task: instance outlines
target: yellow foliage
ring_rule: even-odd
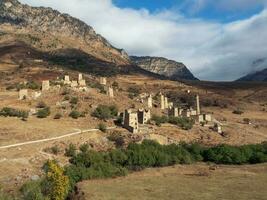
[[[66,176],[65,176],[63,172],[64,172],[62,168],[54,161],[49,160],[47,163],[47,172],[46,176],[47,182],[49,185],[49,198],[52,200],[64,200],[67,196],[69,189],[69,178]]]

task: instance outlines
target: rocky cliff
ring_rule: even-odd
[[[50,8],[38,7],[32,7],[22,4],[16,0],[0,0],[0,28],[1,32],[0,37],[0,43],[3,42],[15,40],[19,40],[25,42],[38,49],[44,51],[52,51],[67,48],[79,49],[101,60],[114,63],[120,65],[129,64],[129,57],[123,50],[115,48],[104,38],[95,32],[92,27],[81,21],[66,14],[63,14]]]
[[[198,80],[194,76],[183,63],[180,63],[175,61],[160,57],[141,57],[131,56],[131,62],[135,64],[143,69],[156,74],[161,75],[174,80]]]

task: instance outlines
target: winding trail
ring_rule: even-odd
[[[27,145],[39,143],[52,141],[57,140],[68,137],[70,137],[84,133],[91,132],[99,131],[99,129],[90,129],[84,130],[76,129],[77,131],[60,136],[49,138],[37,140],[31,141],[21,143],[11,144],[13,145],[0,146],[0,150],[2,149],[6,149],[16,147]],[[111,130],[109,129],[114,129],[117,127],[109,127],[106,129]]]

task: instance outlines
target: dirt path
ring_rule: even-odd
[[[45,142],[57,140],[64,138],[73,136],[78,135],[83,133],[99,131],[99,129],[90,129],[84,130],[76,129],[77,131],[67,134],[60,136],[49,138],[37,140],[31,141],[21,143],[11,144],[13,145],[0,146],[0,150],[2,149],[6,149],[16,147],[32,144],[40,143]],[[113,129],[117,127],[109,127],[107,128],[108,130]]]

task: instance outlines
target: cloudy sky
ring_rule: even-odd
[[[21,0],[21,2],[36,6],[48,6],[81,19],[93,27],[99,33],[105,37],[116,47],[125,49],[131,55],[139,55],[160,56],[182,62],[187,65],[194,75],[203,80],[208,80],[225,81],[234,80],[250,72],[259,70],[267,67],[267,0],[56,0]]]

